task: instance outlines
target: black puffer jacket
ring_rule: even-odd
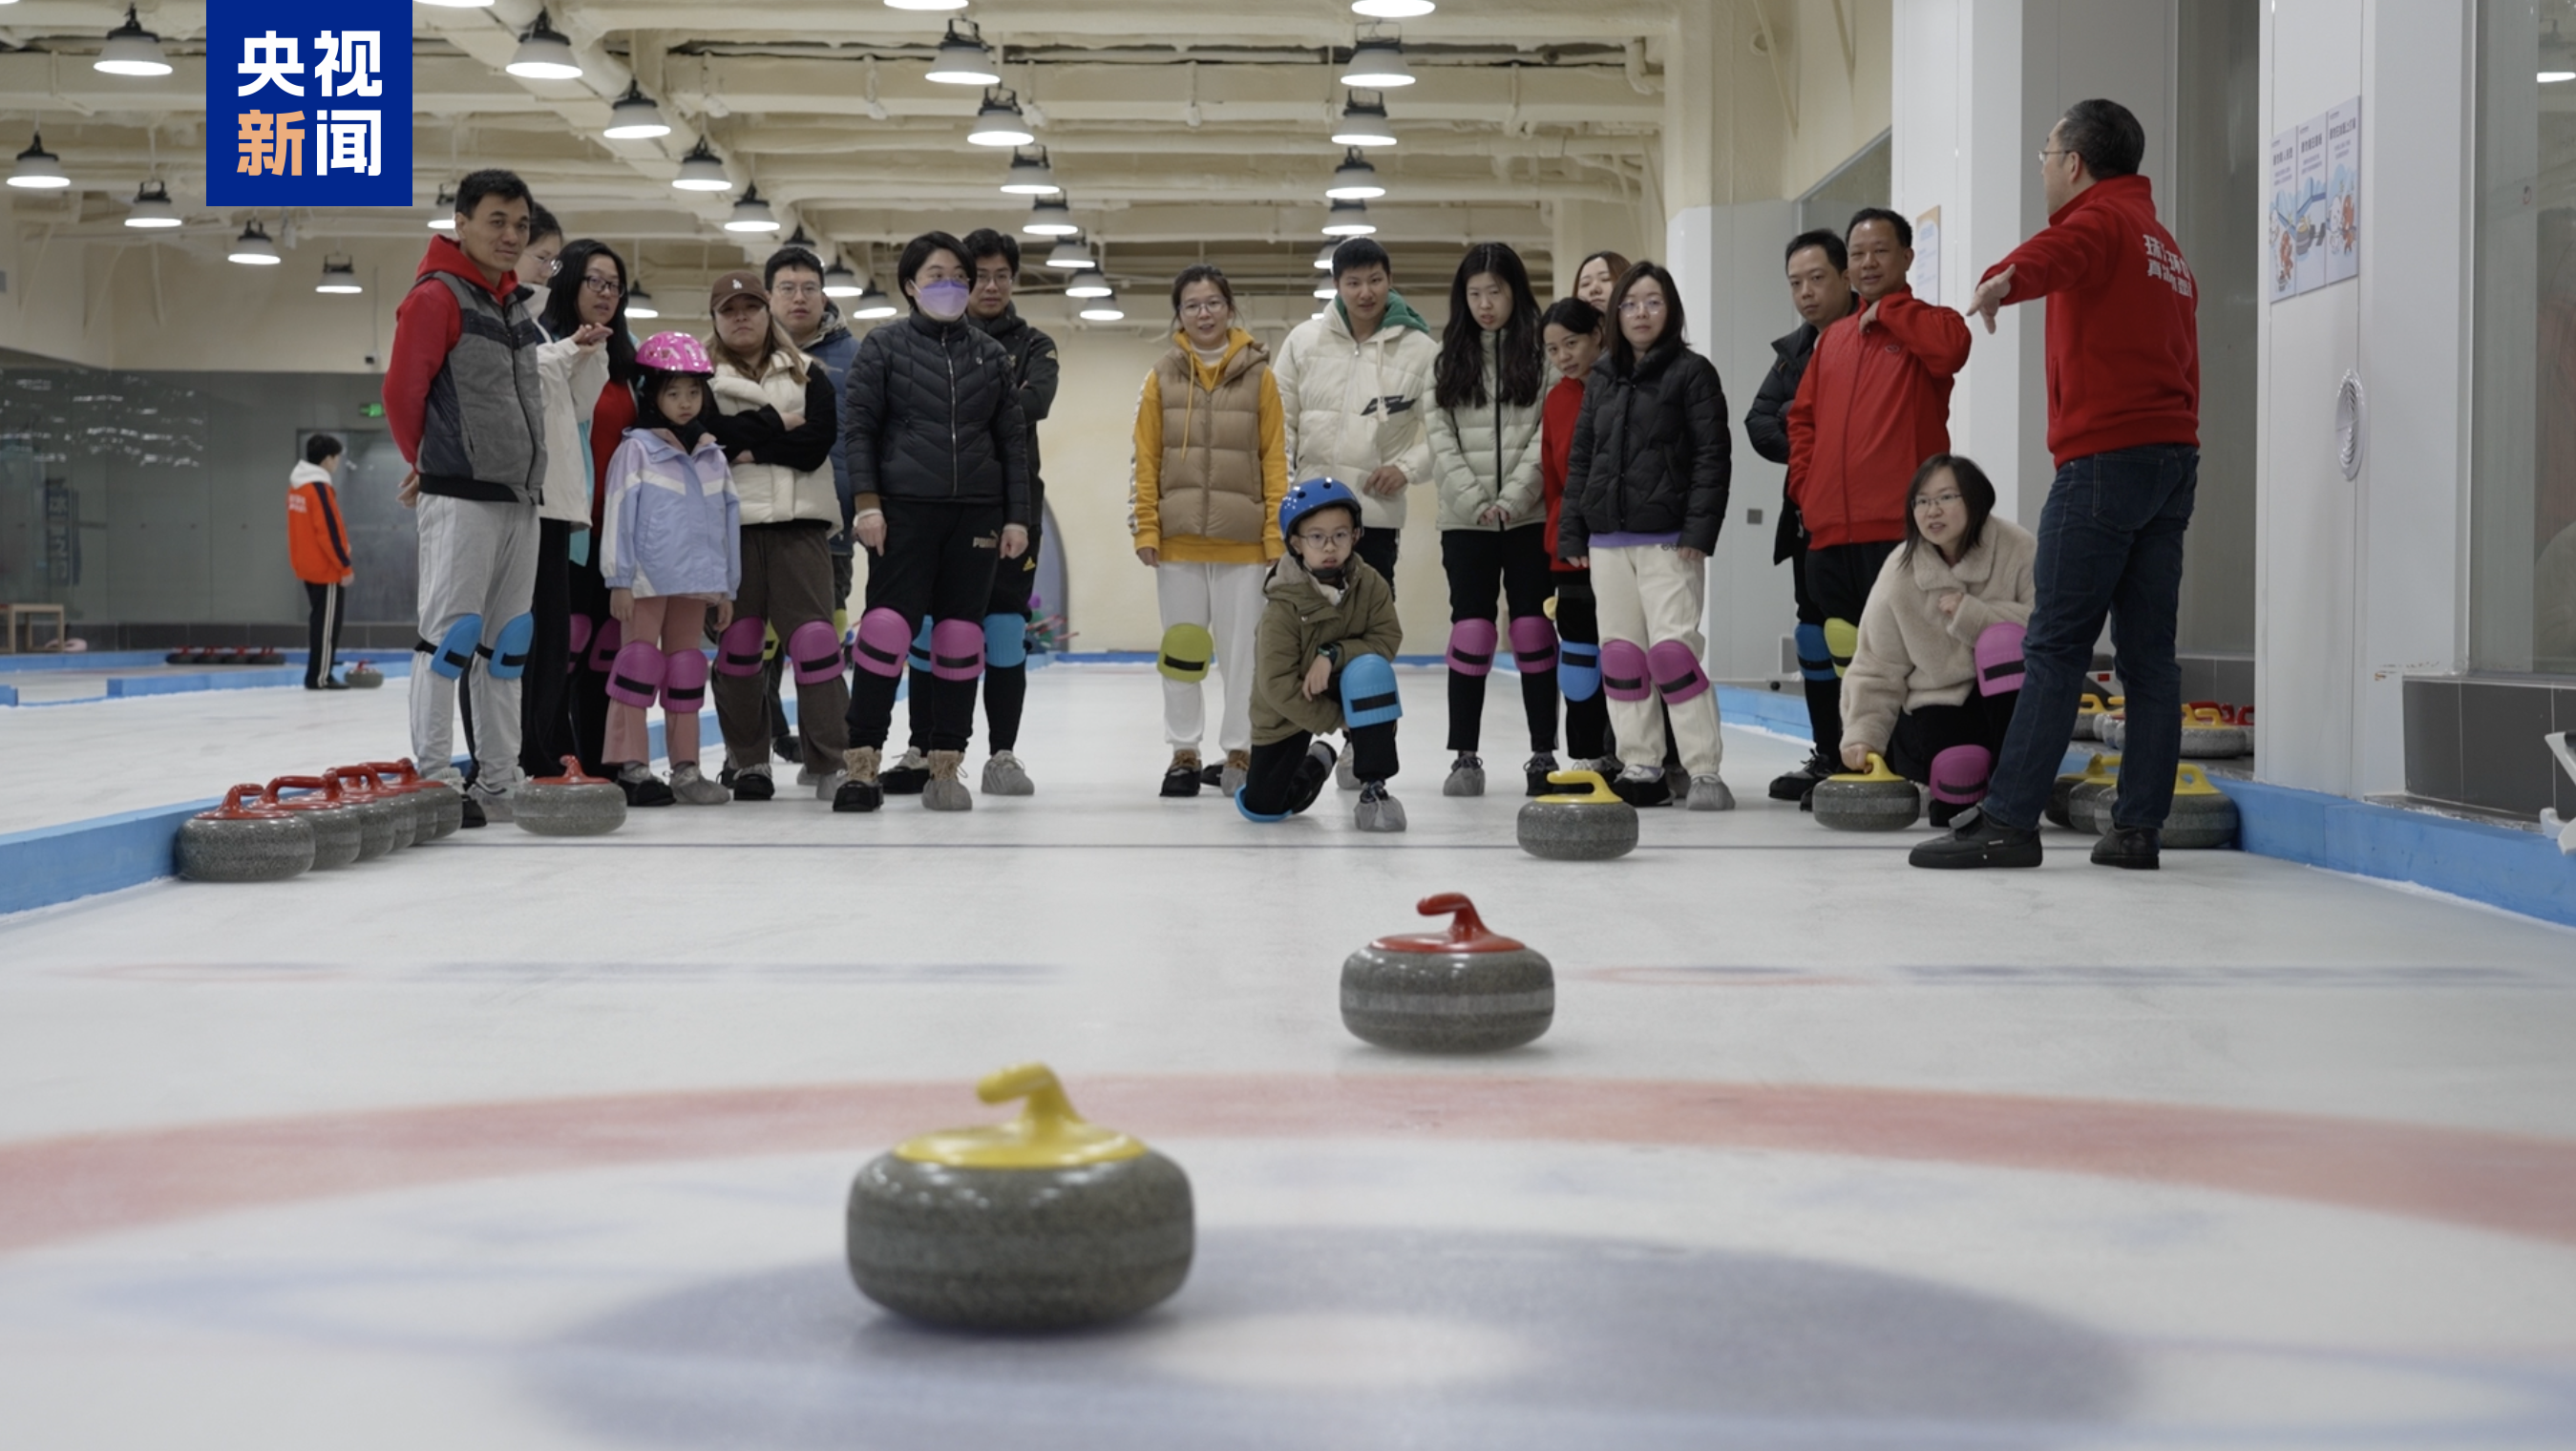
[[[841,419],[846,463],[858,512],[881,507],[882,498],[1004,505],[1006,522],[1027,526],[1032,518],[1028,432],[1009,355],[1002,345],[965,320],[943,324],[917,312],[908,319],[877,328],[863,340],[849,370]]]
[[[1000,317],[990,320],[974,319],[975,325],[1003,346],[1010,357],[1028,437],[1032,521],[1043,520],[1045,494],[1037,426],[1048,417],[1061,380],[1058,347],[1048,334],[1023,320],[1012,306]]]
[[[1568,463],[1559,533],[1559,557],[1567,562],[1587,556],[1591,535],[1612,533],[1679,534],[1681,545],[1713,551],[1724,519],[1731,478],[1731,440],[1722,388],[1713,364],[1675,344],[1648,352],[1630,374],[1621,374],[1606,357],[1588,379]]]
[[[1803,322],[1798,329],[1772,342],[1775,357],[1744,420],[1749,441],[1759,457],[1786,466],[1791,453],[1785,418],[1815,347],[1820,332],[1815,325]],[[1775,531],[1773,564],[1781,563],[1805,548],[1805,531],[1794,502],[1787,499],[1784,494]]]

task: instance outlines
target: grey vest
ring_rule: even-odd
[[[526,311],[524,288],[503,308],[490,291],[452,273],[438,272],[413,284],[443,283],[454,294],[460,313],[460,333],[429,390],[418,463],[423,492],[484,501],[535,504],[541,498],[546,465],[537,347],[544,335]]]

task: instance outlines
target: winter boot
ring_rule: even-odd
[[[1012,751],[996,751],[988,760],[982,773],[981,788],[987,796],[1030,796],[1034,794],[1034,787],[1021,762]]]
[[[1161,781],[1160,795],[1165,798],[1196,797],[1203,783],[1202,766],[1199,754],[1195,749],[1182,748],[1174,751],[1172,759]]]
[[[1641,765],[1628,768],[1610,782],[1611,788],[1620,799],[1637,808],[1658,807],[1669,804],[1673,798],[1665,770],[1659,765]]]
[[[927,758],[919,749],[908,749],[895,765],[883,771],[880,780],[884,793],[890,795],[918,795],[923,791],[930,775]]]
[[[836,812],[875,812],[883,804],[884,792],[878,772],[881,753],[878,747],[850,747],[844,753],[846,779],[838,786],[832,799],[832,809]]]
[[[1482,797],[1485,787],[1485,773],[1480,759],[1474,752],[1459,752],[1442,787],[1443,797]]]
[[[959,777],[962,769],[963,751],[934,751],[928,754],[929,778],[921,793],[923,806],[928,810],[956,812],[969,811],[973,806],[973,796]]]
[[[1354,823],[1359,831],[1371,833],[1401,833],[1407,829],[1406,815],[1400,803],[1388,793],[1383,781],[1368,781],[1363,784],[1355,810]]]
[[[667,806],[673,804],[675,797],[671,788],[640,763],[626,763],[620,769],[614,781],[625,795],[630,807],[639,808]]]
[[[774,798],[775,789],[771,765],[765,761],[736,771],[730,784],[734,799],[741,801],[767,801]]]
[[[1227,753],[1220,772],[1219,786],[1229,799],[1247,782],[1251,758],[1249,750],[1234,750]]]

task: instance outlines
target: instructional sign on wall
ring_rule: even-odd
[[[206,8],[207,200],[215,206],[404,206],[412,204],[412,6],[402,0],[211,0]]]
[[[2266,230],[2270,297],[2275,301],[2358,276],[2360,264],[2359,209],[2360,101],[2357,97],[2275,137],[2271,149],[2271,191]]]
[[[1937,306],[1941,304],[1941,277],[1942,243],[1941,208],[1936,206],[1920,214],[1913,222],[1915,263],[1907,282],[1918,300],[1928,305]]]

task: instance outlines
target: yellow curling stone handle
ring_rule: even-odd
[[[1615,805],[1622,804],[1599,772],[1587,770],[1552,771],[1548,778],[1551,785],[1584,787],[1583,794],[1548,794],[1536,799],[1545,804],[1596,804]]]
[[[1068,1168],[1140,1157],[1147,1147],[1132,1136],[1089,1123],[1074,1111],[1054,1072],[1039,1062],[1007,1067],[978,1083],[978,1097],[989,1104],[1024,1099],[1023,1111],[1011,1122],[934,1131],[900,1144],[893,1152],[900,1159],[957,1167],[1023,1169]]]
[[[2178,766],[2175,791],[2175,795],[2203,796],[2224,795],[2208,779],[2204,769],[2197,764],[2185,763]]]
[[[1868,770],[1861,773],[1838,773],[1829,778],[1838,781],[1863,782],[1894,782],[1906,779],[1889,770],[1880,754],[1874,752],[1867,755]]]

